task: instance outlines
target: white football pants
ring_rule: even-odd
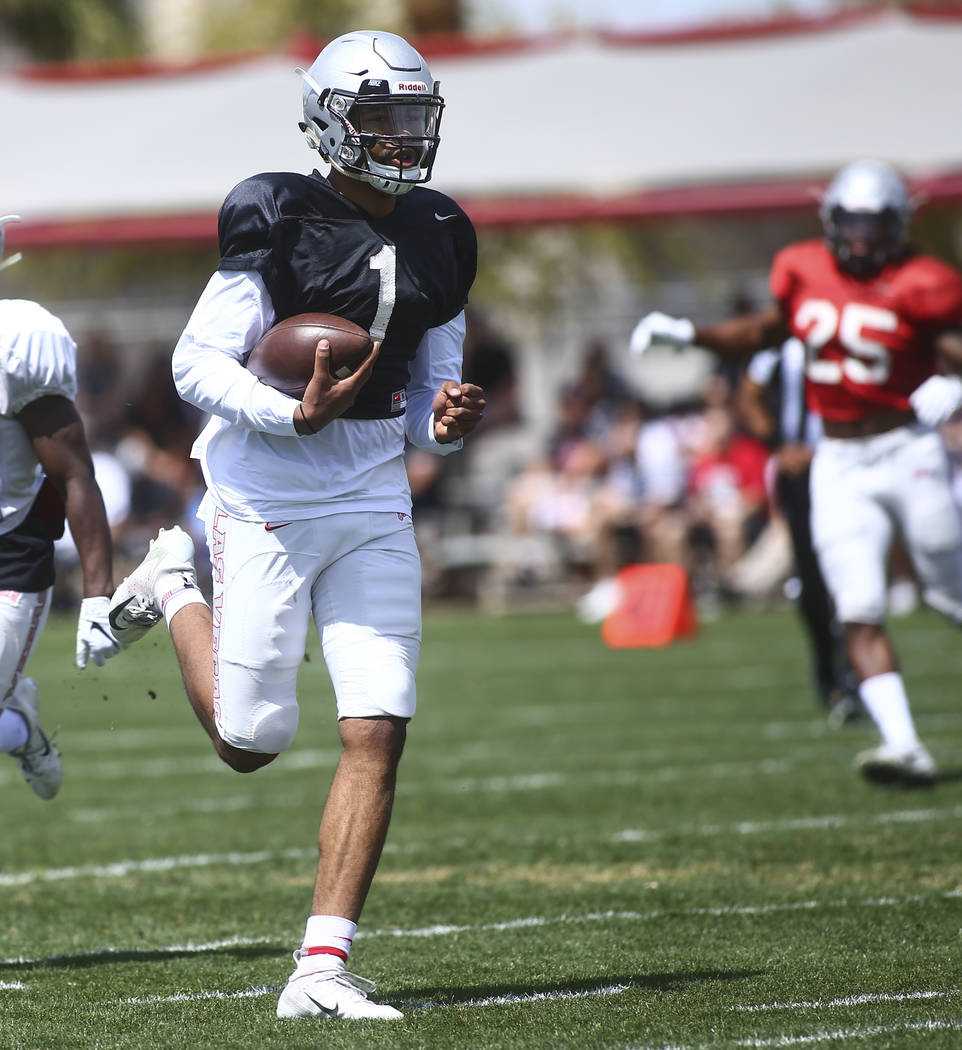
[[[957,623],[962,623],[962,515],[952,493],[948,456],[938,432],[918,423],[866,438],[821,439],[817,445],[811,472],[812,534],[822,571],[835,603],[838,619],[844,623],[881,623],[886,612],[888,554],[896,527],[902,534],[928,604]]]
[[[304,657],[308,627],[313,617],[336,696],[338,717],[414,716],[416,703],[415,678],[421,639],[420,561],[410,515],[390,512],[344,513],[290,522],[252,523],[234,519],[212,506],[206,532],[213,573],[214,714],[218,732],[227,743],[245,750],[276,754],[292,744],[298,723],[297,674]]]
[[[46,624],[51,603],[52,587],[38,593],[25,593],[14,591],[0,591],[0,709],[8,702]]]

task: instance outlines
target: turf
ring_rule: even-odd
[[[962,716],[958,702],[962,652],[957,636],[927,612],[892,621],[920,730],[945,774],[932,790],[877,789],[861,782],[850,768],[854,752],[877,741],[869,725],[829,730],[811,694],[803,637],[792,611],[731,614],[702,627],[696,638],[658,650],[608,651],[594,628],[557,613],[492,618],[446,609],[428,613],[419,683],[420,710],[410,733],[391,834],[350,963],[407,1015],[398,1023],[279,1021],[273,1012],[309,903],[318,815],[338,754],[331,691],[315,640],[301,673],[302,720],[295,748],[255,776],[239,776],[219,764],[187,705],[163,627],[102,669],[72,670],[73,621],[52,620],[32,662],[48,727],[60,723],[65,775],[61,795],[46,804],[31,795],[11,760],[0,760],[4,820],[0,866],[0,1048],[366,1048],[683,1050],[758,1047],[953,1048],[961,1046],[959,834],[962,806]]]

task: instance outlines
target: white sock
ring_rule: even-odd
[[[307,920],[301,951],[301,956],[297,969],[299,973],[311,973],[324,970],[343,969],[347,961],[358,924],[343,917],[330,915],[311,915]]]
[[[0,713],[0,753],[12,751],[21,748],[26,744],[29,737],[29,728],[26,721],[20,713],[9,708],[5,708]]]
[[[859,686],[860,698],[879,729],[884,743],[898,751],[907,751],[919,745],[919,740],[915,729],[901,675],[897,672],[888,672],[865,679]]]
[[[173,616],[187,605],[196,603],[207,604],[200,590],[184,573],[179,572],[163,573],[158,580],[155,591],[168,627]]]

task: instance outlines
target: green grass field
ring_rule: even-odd
[[[73,619],[52,621],[32,661],[49,729],[60,722],[65,784],[55,801],[43,803],[26,788],[13,761],[0,758],[3,823],[0,882],[0,1048],[367,1048],[677,1050],[786,1047],[953,1048],[962,1047],[962,771],[961,647],[959,637],[929,613],[917,613],[891,624],[921,731],[946,776],[930,791],[882,789],[862,783],[851,770],[852,755],[877,741],[868,725],[829,731],[812,697],[801,630],[792,611],[728,615],[664,650],[609,651],[595,629],[559,613],[488,619],[448,608],[428,613],[419,684],[420,711],[411,729],[390,838],[352,956],[352,969],[379,982],[378,997],[406,1010],[400,1023],[278,1021],[273,1011],[309,906],[318,815],[338,755],[330,689],[315,639],[301,674],[302,721],[295,747],[258,775],[239,776],[218,763],[186,704],[164,627],[102,669],[73,670]]]

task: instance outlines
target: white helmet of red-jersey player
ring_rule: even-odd
[[[821,201],[819,212],[828,246],[835,256],[840,266],[858,276],[874,273],[904,252],[912,208],[912,202],[905,182],[891,166],[878,160],[857,160],[843,167],[831,181]]]
[[[439,140],[438,130],[444,103],[424,58],[400,36],[387,32],[364,30],[343,35],[330,42],[319,54],[309,70],[297,69],[303,80],[303,121],[299,124],[308,141],[334,169],[347,176],[367,183],[383,193],[399,195],[430,179]]]
[[[8,215],[4,216],[0,216],[0,270],[12,265],[19,261],[22,257],[22,253],[16,253],[4,259],[3,256],[4,253],[5,229],[6,224],[10,222],[17,222],[21,221],[20,217],[16,215]]]

